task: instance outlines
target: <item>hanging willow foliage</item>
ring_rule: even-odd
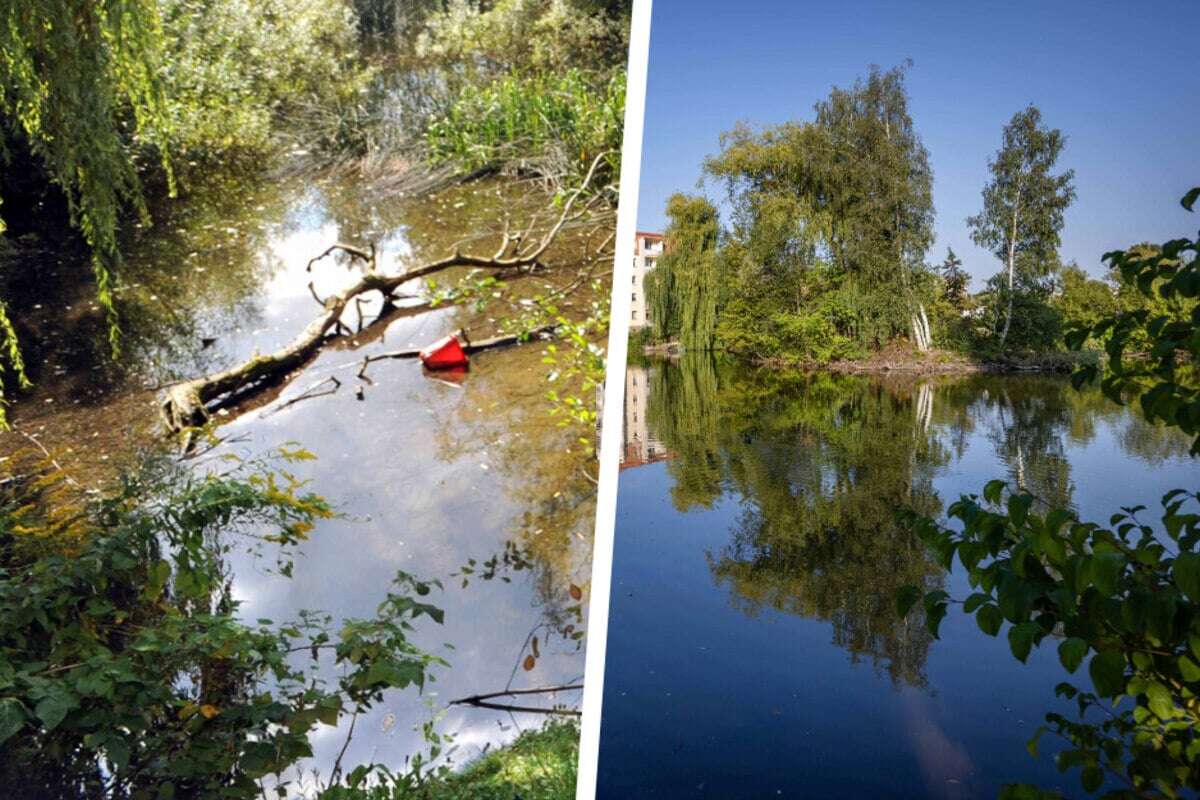
[[[131,159],[129,135],[157,148],[172,188],[170,165],[165,144],[168,126],[159,69],[162,33],[156,0],[26,0],[0,5],[0,117],[4,139],[19,137],[64,193],[71,218],[91,250],[98,302],[106,313],[112,351],[120,351],[111,275],[118,258],[117,229],[121,211],[129,206],[145,219],[147,214],[135,165]],[[0,367],[22,384],[26,383],[15,332],[4,309],[0,310]],[[5,382],[0,382],[0,404]]]
[[[715,206],[708,199],[676,193],[668,200],[667,213],[671,220],[666,231],[666,250],[647,279],[647,295],[656,336],[661,339],[677,339],[687,350],[709,350],[713,347],[721,287],[718,253],[719,220]]]

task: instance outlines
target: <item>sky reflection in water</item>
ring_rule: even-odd
[[[1085,518],[1105,519],[1121,505],[1154,504],[1167,489],[1195,481],[1200,472],[1186,456],[1187,441],[1155,429],[1091,391],[1076,394],[1061,377],[979,376],[923,380],[822,375],[792,378],[691,357],[681,363],[631,367],[626,387],[640,386],[639,407],[627,407],[625,463],[618,496],[613,586],[608,638],[598,797],[994,797],[1002,784],[1020,779],[1077,793],[1076,777],[1056,773],[1049,739],[1035,761],[1024,745],[1054,703],[1053,686],[1066,677],[1052,647],[1043,647],[1023,666],[1012,658],[1005,639],[982,635],[972,619],[952,610],[935,642],[919,627],[894,618],[894,593],[900,586],[937,573],[919,545],[891,523],[891,510],[904,503],[936,514],[961,493],[978,492],[991,477],[1019,480],[1040,497],[1073,504]],[[955,572],[945,583],[953,597],[968,594],[965,577]]]
[[[229,442],[203,461],[231,452],[254,456],[291,441],[318,456],[294,469],[345,516],[319,525],[303,548],[291,581],[266,573],[271,557],[259,563],[242,551],[230,555],[234,592],[247,619],[295,620],[299,609],[324,610],[337,617],[372,617],[398,569],[446,584],[429,599],[445,611],[444,627],[422,620],[415,639],[451,662],[420,697],[415,691],[389,693],[387,702],[358,722],[345,766],[375,760],[395,768],[426,747],[414,729],[453,698],[505,688],[561,685],[583,677],[581,643],[561,635],[568,625],[584,628],[570,586],[588,587],[595,486],[581,475],[579,455],[567,452],[572,436],[549,418],[540,345],[534,344],[479,355],[462,383],[438,381],[412,360],[374,362],[365,382],[355,378],[363,355],[426,344],[465,324],[490,335],[489,315],[448,309],[395,320],[352,344],[328,348],[289,383],[217,430]],[[62,368],[87,346],[72,329],[46,336],[45,368],[32,398],[13,412],[18,427],[37,432],[51,449],[87,442],[74,450],[74,469],[91,483],[153,443],[153,392],[142,387],[217,370],[284,345],[319,312],[307,284],[322,297],[351,280],[359,266],[328,258],[306,272],[307,261],[334,242],[377,243],[382,271],[400,269],[402,259],[442,257],[456,240],[498,229],[506,212],[516,221],[546,199],[502,183],[478,182],[420,201],[396,197],[367,201],[353,179],[285,179],[251,187],[217,179],[178,201],[161,200],[155,227],[130,233],[122,305],[127,356],[116,368],[85,374]],[[438,729],[456,735],[459,761],[541,722],[543,717],[457,707],[449,711]],[[528,562],[491,580],[452,578],[470,559],[483,563],[513,543]],[[343,727],[317,729],[313,766],[328,775],[346,733]],[[331,374],[343,382],[337,393],[284,405]],[[530,633],[539,635],[541,656],[530,671],[515,668],[527,653]],[[577,692],[538,699],[576,706]],[[362,310],[369,322],[379,302],[372,299]],[[482,240],[477,246],[490,254],[496,244]]]

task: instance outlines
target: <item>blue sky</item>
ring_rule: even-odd
[[[640,230],[662,230],[666,197],[676,191],[695,192],[703,157],[717,151],[719,134],[741,120],[756,126],[812,117],[812,107],[834,85],[849,86],[874,63],[886,68],[913,59],[907,80],[914,122],[929,151],[934,174],[936,240],[927,257],[936,264],[951,245],[975,278],[985,278],[999,269],[994,257],[970,242],[964,218],[978,212],[989,159],[999,146],[1001,127],[1030,101],[1040,107],[1047,124],[1062,129],[1069,139],[1059,165],[1075,169],[1078,198],[1067,214],[1061,255],[1099,275],[1101,253],[1139,241],[1161,241],[1197,232],[1200,216],[1183,211],[1177,201],[1200,177],[1200,0],[1129,2],[936,2],[896,1],[784,2],[780,0],[654,0],[638,220]],[[711,181],[702,191],[719,200],[722,188]]]

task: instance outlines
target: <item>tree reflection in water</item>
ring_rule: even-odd
[[[671,499],[677,511],[712,508],[724,496],[736,497],[743,508],[724,548],[705,554],[714,580],[729,589],[733,605],[751,616],[767,608],[831,623],[834,643],[888,674],[895,683],[925,686],[924,667],[931,642],[918,619],[895,617],[895,591],[909,583],[937,589],[942,579],[922,545],[895,525],[892,513],[902,505],[936,517],[943,507],[933,482],[938,473],[962,457],[972,431],[982,430],[1012,479],[1052,503],[1070,504],[1074,490],[1065,444],[1091,442],[1101,421],[1118,422],[1122,444],[1153,464],[1171,456],[1183,445],[1091,392],[1074,392],[1066,381],[1048,377],[979,375],[935,378],[791,373],[747,369],[701,353],[655,366],[647,414],[652,433],[670,452]]]

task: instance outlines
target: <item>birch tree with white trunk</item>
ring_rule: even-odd
[[[1060,130],[1045,127],[1038,107],[1031,105],[1015,114],[1003,130],[1001,148],[989,162],[990,181],[983,190],[983,210],[967,220],[973,241],[991,252],[1004,263],[1007,307],[999,342],[1002,348],[1008,337],[1012,322],[1014,296],[1022,282],[1042,278],[1054,269],[1066,210],[1074,199],[1073,170],[1054,173],[1056,163],[1065,145],[1066,137]]]

